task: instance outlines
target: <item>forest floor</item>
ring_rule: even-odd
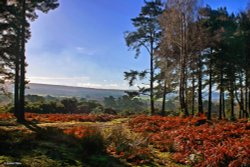
[[[152,157],[145,157],[151,160],[144,163],[139,162],[131,154],[132,159],[127,159],[122,155],[125,150],[116,155],[116,152],[107,147],[112,146],[112,141],[101,141],[104,140],[109,140],[111,135],[116,135],[112,138],[120,143],[115,143],[116,145],[121,145],[122,149],[126,149],[126,144],[130,145],[137,141],[132,141],[127,138],[132,138],[138,135],[130,130],[128,126],[129,118],[120,118],[105,122],[104,122],[79,122],[75,121],[65,122],[58,122],[48,123],[42,122],[38,123],[33,121],[22,124],[16,123],[14,119],[2,120],[0,122],[0,166],[12,166],[15,162],[17,166],[38,167],[76,166],[97,167],[112,167],[135,166],[182,166],[184,165],[179,165],[170,160],[170,153],[163,153],[149,145],[147,145],[149,152],[147,154]],[[103,151],[103,146],[100,148],[84,148],[84,141],[82,141],[78,138],[75,138],[68,134],[64,134],[64,130],[77,128],[81,127],[80,131],[85,128],[97,130],[100,132],[102,138],[100,142],[98,137],[94,136],[93,139],[97,143],[92,146],[94,147],[98,147],[99,143],[105,147]],[[126,136],[119,136],[124,130]],[[92,153],[92,149],[97,150]],[[127,141],[126,140],[130,140],[131,144]],[[87,140],[87,144],[91,144]]]
[[[85,117],[66,115],[51,115],[42,116],[40,115],[29,115],[27,123],[21,124],[17,123],[13,117],[8,115],[2,116],[2,118],[0,113],[0,166],[55,167],[79,166],[92,167],[106,167],[141,166],[157,167],[166,166],[170,167],[193,166],[229,166],[236,167],[240,165],[244,167],[250,165],[250,141],[249,137],[250,133],[250,123],[246,120],[241,120],[237,122],[210,122],[200,118],[195,119],[191,118],[184,119],[175,117],[171,118],[156,116],[151,117],[147,116],[140,116],[127,118],[103,116],[91,116]],[[16,161],[16,165],[12,164]]]

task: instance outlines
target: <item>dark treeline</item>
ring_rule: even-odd
[[[105,97],[103,101],[100,101],[77,97],[79,98],[73,97],[58,97],[48,96],[30,95],[25,95],[25,112],[44,114],[56,113],[71,114],[112,114],[116,115],[117,114],[122,115],[139,114],[148,112],[147,100],[143,100],[138,98],[134,98],[127,95],[122,96],[118,98],[114,98],[113,96]],[[14,113],[14,106],[11,102],[13,97],[12,96],[8,97],[0,95],[0,112],[7,112]]]
[[[26,65],[25,56],[25,45],[28,40],[31,36],[30,25],[29,21],[33,21],[38,18],[37,12],[38,10],[46,13],[50,10],[54,9],[58,7],[58,0],[1,0],[0,3],[0,56],[1,54],[0,63],[0,84],[3,85],[6,81],[10,81],[14,80],[15,85],[14,96],[15,115],[18,121],[20,122],[24,121],[25,92],[25,83],[26,85],[25,72]]]
[[[132,19],[135,30],[131,32],[125,32],[125,38],[129,48],[136,51],[136,56],[142,53],[148,53],[150,57],[150,65],[149,70],[141,71],[132,70],[125,73],[125,79],[129,80],[129,84],[133,85],[136,80],[144,80],[149,77],[149,84],[145,86],[139,87],[139,94],[145,94],[149,95],[151,102],[151,114],[155,114],[155,109],[154,104],[157,99],[162,98],[162,115],[165,115],[165,105],[166,95],[171,92],[178,92],[180,110],[185,116],[206,113],[208,119],[211,119],[212,102],[212,94],[214,90],[220,93],[219,99],[218,119],[227,118],[225,109],[226,101],[230,101],[230,120],[236,119],[236,115],[240,118],[249,117],[250,103],[250,12],[249,8],[236,14],[228,12],[226,8],[213,9],[209,6],[202,7],[199,0],[169,0],[164,4],[159,0],[146,1],[138,17]],[[235,112],[236,104],[239,109]],[[140,52],[142,48],[147,52]],[[205,107],[204,103],[205,99],[207,103]]]

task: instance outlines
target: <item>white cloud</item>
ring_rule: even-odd
[[[103,89],[126,89],[126,87],[121,87],[121,85],[114,83],[115,84],[110,83],[112,84],[105,83],[105,84],[96,83],[92,83],[88,82],[89,83],[78,83],[77,86],[82,87],[96,88]]]
[[[95,52],[97,51],[83,47],[77,47],[75,48],[78,53],[91,56],[97,53]]]
[[[33,79],[48,80],[89,80],[89,78],[87,77],[39,77],[33,76],[35,77],[29,77],[29,79]]]
[[[100,88],[103,86],[101,84],[95,83],[91,83],[87,82],[89,83],[77,83],[76,86],[81,87],[95,88]]]
[[[40,83],[44,84],[63,85],[69,86],[86,87],[92,88],[109,89],[124,89],[127,87],[124,85],[122,85],[126,87],[123,87],[116,83],[111,83],[107,82],[107,81],[103,83],[99,83],[91,81],[89,77],[82,76],[72,77],[54,77],[36,76],[31,76],[27,78],[31,83]]]
[[[64,85],[73,86],[77,86],[76,83],[86,82],[89,81],[89,77],[79,76],[81,77],[52,77],[36,76],[31,76],[27,78],[31,83],[38,83],[49,84]]]
[[[37,76],[31,76],[27,78],[30,82],[31,83],[39,83],[44,84],[61,85],[69,86],[84,87],[101,89],[117,89],[122,90],[120,89],[128,90],[132,89],[133,90],[137,88],[135,87],[129,87],[127,83],[128,82],[123,81],[120,83],[116,83],[112,81],[108,81],[106,80],[102,82],[97,82],[92,80],[88,77],[83,76],[67,77],[55,77]]]

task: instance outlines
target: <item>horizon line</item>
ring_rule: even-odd
[[[27,84],[38,84],[42,85],[57,86],[69,87],[76,88],[85,88],[89,89],[102,90],[110,90],[125,91],[137,91],[135,90],[124,89],[120,89],[110,88],[111,89],[104,88],[100,88],[86,87],[80,86],[66,85],[53,84],[45,83],[41,83],[31,82]]]

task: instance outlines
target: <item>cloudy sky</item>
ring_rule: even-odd
[[[60,4],[59,8],[46,14],[39,13],[39,18],[31,25],[32,36],[27,45],[27,61],[29,65],[27,69],[27,77],[31,83],[40,83],[62,85],[88,87],[110,89],[128,89],[128,85],[123,76],[123,72],[132,69],[140,70],[147,69],[149,65],[149,59],[147,55],[141,55],[138,59],[134,59],[134,51],[129,51],[125,44],[124,35],[124,31],[133,30],[130,19],[136,17],[140,11],[140,9],[143,4],[143,0],[59,0]],[[217,8],[225,5],[230,12],[237,12],[246,9],[247,0],[204,0],[204,4],[208,4],[213,8]]]

